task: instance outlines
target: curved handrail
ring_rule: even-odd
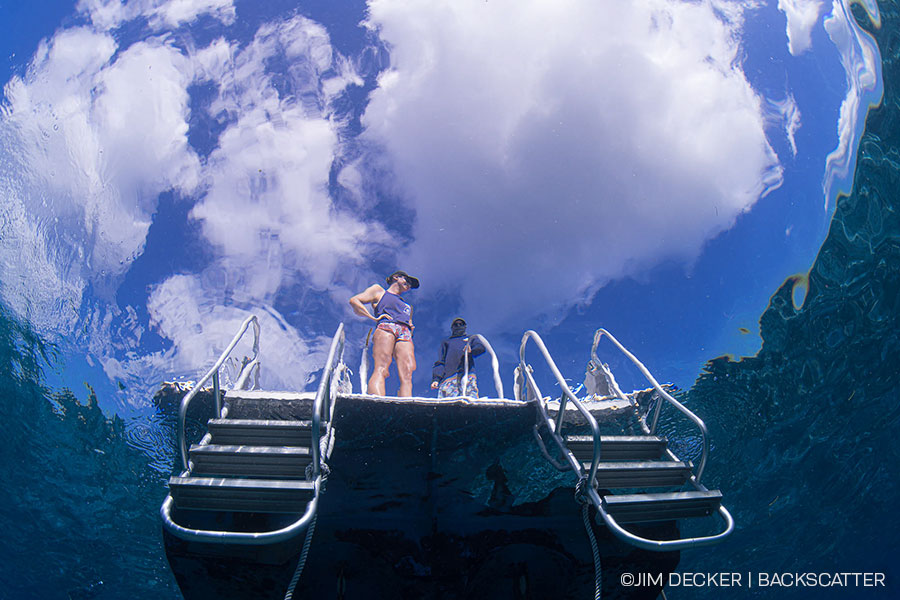
[[[563,393],[561,397],[556,429],[551,432],[555,441],[571,464],[576,472],[580,472],[581,467],[568,450],[559,433],[564,417],[567,399],[572,401],[576,407],[582,414],[590,426],[593,438],[593,452],[591,466],[588,476],[588,490],[593,488],[601,450],[599,426],[593,416],[570,390],[564,378],[555,364],[540,336],[534,330],[527,330],[523,336],[519,352],[520,358],[519,369],[525,379],[526,384],[536,397],[538,402],[543,402],[543,398],[531,372],[525,362],[525,349],[529,339],[533,339],[556,379]],[[549,423],[549,415],[545,417]]]
[[[600,328],[595,333],[591,353],[591,359],[601,363],[595,352],[601,338],[606,335],[612,343],[634,363],[651,384],[654,389],[661,397],[671,404],[691,420],[700,429],[702,437],[702,452],[701,457],[694,481],[699,484],[704,470],[708,455],[709,449],[708,433],[704,422],[695,414],[665,391],[645,366],[612,335],[607,330]],[[649,433],[655,433],[658,418],[662,402],[657,404]]]
[[[362,353],[360,364],[359,376],[361,393],[367,393],[368,365],[367,347],[364,347]]]
[[[618,538],[634,546],[653,551],[671,551],[715,544],[731,534],[734,528],[734,520],[725,507],[719,505],[718,513],[725,523],[725,529],[712,536],[686,538],[673,540],[658,540],[641,537],[624,529],[605,509],[601,498],[594,484],[600,453],[600,433],[595,419],[570,390],[538,334],[529,330],[523,337],[520,349],[520,363],[517,370],[526,383],[518,389],[523,401],[529,392],[537,396],[539,409],[542,417],[549,427],[552,437],[562,451],[563,455],[576,473],[583,473],[583,467],[568,450],[560,434],[564,419],[566,403],[570,399],[586,418],[591,427],[594,445],[591,468],[586,481],[588,485],[582,488],[605,522]],[[543,404],[543,399],[524,358],[525,347],[529,338],[533,338],[544,356],[562,391],[558,416],[555,425]],[[607,331],[603,330],[597,334],[592,352],[592,359],[602,365],[595,352],[599,336],[604,334],[615,340]],[[642,369],[654,385],[664,396],[668,396],[651,375],[644,368]],[[692,483],[699,489],[705,489],[700,485],[698,476],[692,478]],[[617,345],[641,367],[643,366],[616,341]],[[688,412],[684,407],[672,399],[676,405]],[[700,423],[706,441],[705,426]],[[621,394],[621,390],[617,390],[617,394]],[[701,465],[705,463],[705,455]]]
[[[360,369],[359,373],[361,394],[365,394],[369,393],[367,389],[369,372],[369,359],[368,352],[370,340],[374,329],[370,329],[367,334],[365,340],[362,350],[360,362]]]
[[[174,535],[184,540],[217,543],[230,543],[246,545],[258,545],[275,543],[292,538],[307,527],[316,513],[322,483],[321,438],[321,423],[323,419],[330,420],[335,392],[332,382],[333,375],[342,358],[345,337],[343,324],[341,322],[332,340],[321,381],[316,394],[312,414],[311,454],[312,476],[314,483],[314,496],[307,504],[304,514],[292,524],[278,530],[267,532],[243,532],[208,530],[187,528],[177,524],[171,516],[174,500],[169,493],[160,510],[165,528]]]
[[[461,394],[466,397],[467,388],[469,357],[470,349],[472,341],[476,339],[480,341],[485,347],[488,353],[491,355],[493,376],[498,399],[504,399],[503,387],[499,372],[499,363],[496,354],[487,339],[478,333],[470,336],[464,348],[464,373],[462,383]]]
[[[257,388],[259,384],[260,364],[259,359],[254,359],[246,364],[243,368],[234,384],[233,389],[242,390],[246,389],[247,380],[255,373],[254,381],[252,389]]]
[[[622,528],[615,520],[602,506],[602,502],[596,490],[592,488],[588,490],[588,494],[604,521],[618,538],[626,542],[640,548],[652,551],[673,551],[715,544],[731,534],[734,528],[734,519],[724,506],[718,506],[718,513],[726,523],[725,529],[720,533],[710,536],[705,536],[672,540],[657,540],[638,536]]]
[[[178,538],[188,541],[193,541],[217,543],[231,543],[245,545],[259,545],[275,543],[289,539],[306,529],[316,513],[321,483],[321,476],[314,481],[314,495],[301,518],[289,525],[281,529],[268,532],[242,532],[207,530],[187,528],[175,523],[171,515],[171,510],[175,501],[169,493],[160,509],[161,515],[165,528]]]
[[[217,416],[221,415],[221,402],[218,391],[218,372],[234,348],[252,323],[254,327],[253,360],[258,359],[259,349],[259,341],[260,327],[256,315],[250,315],[242,324],[239,330],[230,343],[210,370],[199,380],[182,400],[179,412],[178,440],[181,453],[183,468],[187,471],[189,467],[188,454],[185,437],[185,425],[188,406],[191,401],[210,378],[214,378],[214,390]]]
[[[313,473],[313,478],[318,479],[320,471],[320,457],[321,423],[323,416],[328,415],[326,420],[330,420],[330,416],[333,404],[332,377],[336,367],[335,356],[339,365],[342,360],[345,338],[343,323],[340,323],[332,340],[321,380],[315,398],[312,415],[311,436],[311,453]]]

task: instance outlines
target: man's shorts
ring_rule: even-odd
[[[438,398],[457,397],[462,395],[462,375],[454,375],[441,382],[438,391]],[[466,390],[466,396],[478,398],[477,379],[475,373],[469,373],[468,376]]]
[[[379,322],[376,328],[391,333],[395,338],[395,342],[404,341],[412,341],[412,332],[410,327],[404,324],[389,322]]]

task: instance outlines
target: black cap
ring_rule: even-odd
[[[393,283],[396,276],[403,276],[407,281],[412,289],[419,288],[419,280],[416,278],[409,275],[405,272],[401,270],[397,270],[386,278],[387,285],[391,285]]]
[[[466,322],[462,317],[457,317],[452,321],[451,326],[451,335],[463,335],[466,331]]]

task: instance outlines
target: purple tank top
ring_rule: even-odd
[[[386,291],[375,307],[375,316],[376,318],[383,314],[388,314],[388,319],[383,320],[389,322],[393,322],[405,324],[412,327],[412,307],[401,299],[399,295]]]

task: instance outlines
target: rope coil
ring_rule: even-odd
[[[588,504],[590,501],[587,495],[587,476],[581,476],[575,486],[575,500],[580,504]]]

